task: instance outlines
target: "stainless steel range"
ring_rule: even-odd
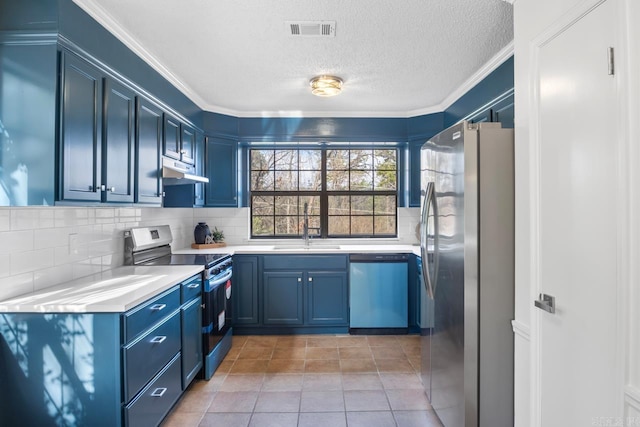
[[[204,287],[202,296],[203,304],[202,328],[203,340],[204,365],[201,376],[207,380],[211,377],[230,349],[232,333],[231,323],[232,315],[232,259],[230,254],[172,254],[170,245],[172,238],[170,227],[166,225],[150,227],[138,227],[125,231],[125,264],[132,265],[200,265],[204,266],[203,277]]]

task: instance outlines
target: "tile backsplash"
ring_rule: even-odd
[[[167,224],[171,227],[173,238],[172,248],[176,249],[188,247],[193,241],[193,231],[196,224],[204,220],[212,230],[215,226],[224,232],[227,245],[244,245],[256,243],[249,241],[249,208],[174,208],[106,207],[36,207],[22,208],[0,207],[0,300],[41,289],[123,265],[124,230],[131,227]],[[417,243],[415,228],[419,219],[419,208],[399,208],[399,238],[392,243]],[[389,240],[378,241],[367,239],[367,244],[389,244]]]

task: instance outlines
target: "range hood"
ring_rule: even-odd
[[[202,176],[196,175],[194,166],[166,157],[162,157],[162,171],[163,185],[179,185],[201,183],[208,183],[209,179]]]

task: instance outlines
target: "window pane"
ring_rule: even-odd
[[[345,191],[349,189],[349,171],[344,171],[339,170],[337,171],[327,171],[327,191]]]
[[[252,221],[253,227],[253,235],[257,236],[274,235],[274,226],[273,217],[254,216]]]
[[[377,216],[382,214],[387,215],[396,215],[396,196],[374,196],[374,209]]]
[[[301,171],[299,179],[299,190],[317,191],[321,191],[321,182],[322,178],[321,171]]]
[[[250,150],[251,164],[251,170],[272,170],[274,166],[274,150]]]
[[[381,234],[391,235],[395,235],[396,231],[395,216],[375,216],[375,227],[374,234],[380,235]]]
[[[350,169],[373,170],[373,154],[372,150],[350,150]]]
[[[316,236],[321,235],[320,230],[321,232],[320,225],[320,217],[318,216],[309,216],[309,235]]]
[[[327,170],[345,170],[349,169],[349,150],[327,150]]]
[[[275,170],[298,170],[298,158],[296,150],[275,150]]]
[[[298,171],[275,171],[275,191],[298,191]]]
[[[274,191],[274,171],[251,171],[251,191]]]
[[[278,217],[278,215],[275,219],[275,231],[276,235],[296,235],[300,234],[298,228],[299,222],[297,216],[291,217]]]
[[[375,180],[374,184],[375,186],[375,190],[396,190],[396,170],[386,170],[384,171],[378,171],[374,172]]]
[[[298,196],[275,196],[275,215],[298,215]]]
[[[350,196],[328,196],[328,211],[329,215],[350,215]]]
[[[374,150],[374,165],[376,170],[397,170],[396,161],[396,150]]]
[[[301,216],[303,213],[304,202],[308,204],[308,215],[320,215],[320,196],[299,196],[299,212]]]
[[[356,235],[373,235],[373,216],[351,216],[351,234]]]
[[[373,215],[373,196],[351,196],[351,215]]]
[[[328,228],[329,226],[328,235],[350,235],[349,222],[350,217],[346,216],[329,216],[328,221]]]
[[[350,189],[356,191],[367,191],[373,189],[373,175],[372,171],[353,171],[352,169],[350,177]]]
[[[253,196],[251,202],[253,214],[258,216],[265,215],[274,215],[274,197],[268,196]]]
[[[319,171],[322,169],[321,160],[321,150],[301,150],[299,153],[299,170],[312,170]]]

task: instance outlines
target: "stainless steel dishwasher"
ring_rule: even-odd
[[[361,333],[378,334],[384,334],[407,333],[408,321],[408,254],[386,254],[372,253],[370,254],[350,254],[350,333],[355,334]]]

